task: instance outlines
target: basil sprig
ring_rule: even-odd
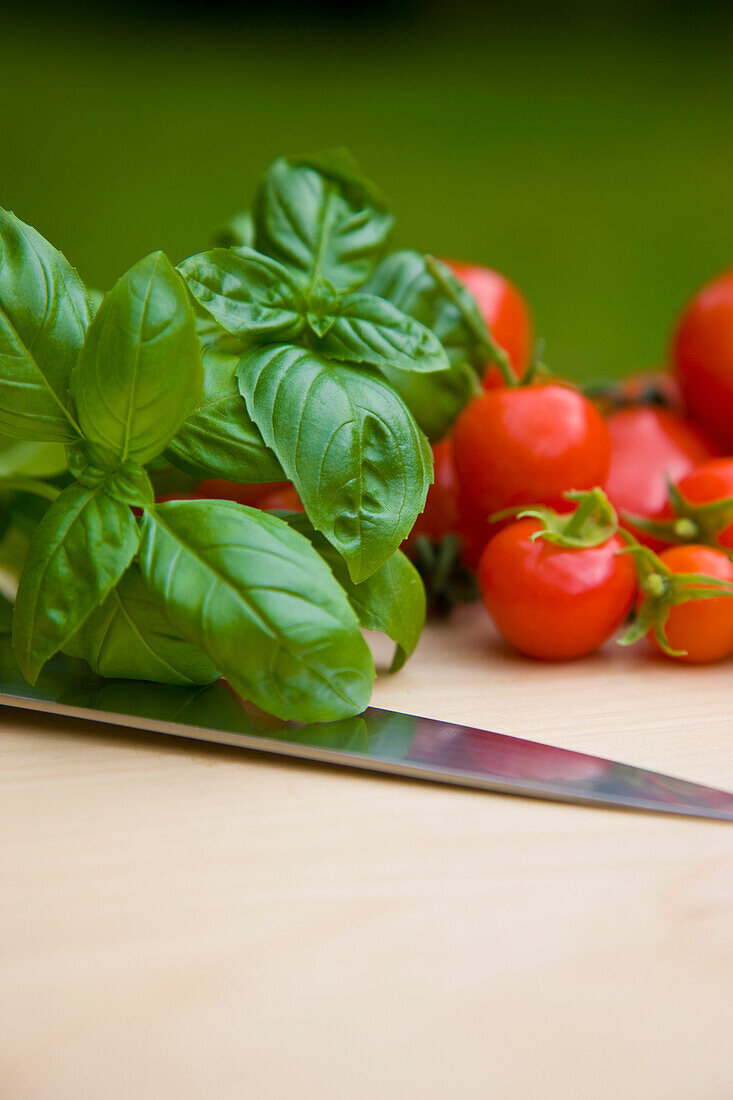
[[[311,522],[341,554],[355,583],[363,580],[389,560],[422,509],[432,474],[432,459],[424,437],[440,438],[476,390],[486,357],[483,323],[473,301],[442,266],[438,273],[420,253],[385,254],[393,221],[382,195],[365,179],[348,152],[338,150],[316,156],[279,160],[269,169],[255,197],[251,218],[234,219],[225,238],[234,244],[190,257],[179,266],[200,311],[205,311],[220,332],[199,325],[203,340],[241,358],[235,375],[246,407],[239,416],[255,426],[264,441],[260,481],[272,476],[266,460],[269,450],[298,490]],[[178,442],[170,451],[172,461],[203,469],[188,441],[184,454]],[[251,462],[247,463],[240,480],[256,480]],[[219,476],[232,476],[231,466],[222,462]],[[205,469],[215,472],[209,454]]]
[[[197,501],[157,505],[146,466],[188,442],[210,464],[227,459],[239,468],[249,454],[276,477],[282,471],[247,414],[233,377],[237,361],[212,348],[204,353],[210,365],[205,377],[192,303],[183,279],[160,252],[141,260],[104,296],[93,317],[75,306],[87,298],[71,268],[48,244],[7,215],[0,241],[25,294],[20,300],[13,281],[1,281],[0,311],[7,333],[24,333],[0,358],[3,427],[24,441],[0,447],[0,499],[36,494],[43,505],[26,548],[13,615],[13,650],[24,677],[34,683],[45,662],[60,650],[84,657],[98,674],[113,677],[150,678],[173,684],[207,683],[223,673],[235,689],[278,716],[313,721],[346,717],[366,707],[374,675],[373,661],[345,592],[309,540],[276,516],[229,502]],[[59,454],[43,451],[49,437],[66,441],[68,467],[59,468]],[[35,417],[24,397],[30,379],[44,416]],[[58,475],[62,486],[34,478],[35,474]],[[31,240],[34,246],[18,259],[19,242]],[[230,405],[234,398],[245,417],[236,418]],[[73,311],[66,298],[65,280],[69,281]],[[60,355],[53,356],[53,340],[63,345]]]
[[[249,214],[235,216],[219,234],[219,246],[183,261],[177,270],[159,251],[137,262],[106,295],[88,291],[63,255],[13,215],[0,210],[0,560],[5,596],[12,592],[11,574],[20,573],[13,615],[13,647],[19,668],[30,682],[59,650],[84,659],[99,676],[184,685],[206,684],[223,674],[233,689],[274,715],[307,723],[350,718],[367,705],[375,671],[361,628],[385,631],[396,643],[394,670],[413,652],[425,619],[425,595],[415,570],[398,549],[423,506],[433,467],[428,440],[442,434],[478,384],[487,344],[475,304],[441,265],[416,253],[386,253],[393,220],[385,201],[344,150],[279,160],[266,173]],[[156,504],[153,486],[172,465],[193,476],[259,482],[292,480],[308,515],[276,515],[227,501],[185,500]]]

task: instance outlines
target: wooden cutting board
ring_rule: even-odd
[[[268,1098],[584,1098],[727,1098],[733,1094],[733,828],[725,824],[555,805],[355,773],[5,710],[0,751],[0,1090],[3,1100],[234,1100]],[[536,738],[733,789],[733,665],[688,670],[647,654],[615,649],[566,666],[530,663],[501,648],[482,613],[473,610],[426,631],[417,655],[401,673],[378,681],[375,704]]]

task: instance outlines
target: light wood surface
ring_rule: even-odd
[[[725,1100],[733,1096],[733,827],[725,824],[556,805],[380,777],[4,710],[0,754],[0,1097],[7,1100],[213,1100],[489,1097],[603,1100],[607,1097]],[[480,612],[463,612],[449,625],[427,630],[417,655],[402,673],[378,681],[375,704],[533,737],[733,789],[733,668],[683,669],[649,655],[612,650],[566,667],[529,663],[501,649]]]

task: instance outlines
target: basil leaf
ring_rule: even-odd
[[[70,382],[81,430],[89,443],[111,451],[119,463],[129,459],[141,465],[158,455],[201,400],[203,389],[203,371],[192,309],[183,281],[163,254],[158,251],[138,262],[107,293],[92,322]]]
[[[451,370],[419,378],[399,371],[386,362],[382,371],[410,408],[418,423],[431,440],[438,440],[446,434],[456,417],[480,388],[480,379],[487,361],[486,346],[482,336],[487,330],[470,293],[462,286],[445,265],[432,261],[455,298],[446,293],[429,269],[426,257],[414,251],[400,251],[392,254],[380,263],[364,289],[385,298],[432,330],[440,340],[448,355]]]
[[[222,339],[231,338],[207,310],[206,311],[195,298],[193,304],[193,309],[196,333],[202,348],[213,347],[219,347]]]
[[[23,546],[21,556],[16,559],[16,564],[22,566],[27,550],[27,545],[36,528],[55,497],[60,491],[45,483],[36,483],[30,482],[31,488],[30,492],[23,488],[6,488],[10,483],[5,480],[0,488],[0,534],[6,538],[0,549],[0,556],[4,556],[8,542]],[[32,489],[39,489],[43,484],[44,488],[40,493]]]
[[[156,681],[160,683],[184,685],[210,683],[218,678],[218,673],[205,654],[178,635],[170,625],[160,604],[147,587],[137,566],[133,564],[101,605],[91,613],[63,648],[66,653],[86,660],[95,673],[106,677]]]
[[[242,357],[236,374],[250,414],[267,444],[274,450],[288,479],[292,480],[314,527],[323,532],[344,558],[355,583],[364,580],[389,558],[411,529],[423,507],[433,468],[430,448],[401,399],[381,380],[322,358],[304,348],[288,346],[252,349]]]
[[[432,373],[421,373],[400,371],[385,363],[380,369],[382,376],[389,381],[393,389],[404,401],[419,426],[431,442],[437,442],[448,434],[457,417],[470,401],[481,393],[480,383],[475,373],[467,363],[461,362],[444,371]]]
[[[372,275],[364,290],[386,299],[427,326],[438,336],[452,363],[467,362],[481,375],[486,367],[488,333],[485,323],[472,296],[445,264],[415,251],[403,250],[391,254],[382,261]],[[439,274],[437,279],[430,266]]]
[[[65,489],[44,515],[33,534],[17,594],[14,621],[14,643],[19,667],[28,681],[34,684],[43,664],[61,648],[93,609],[101,603],[126,570],[136,552],[139,538],[137,524],[129,508],[110,497],[102,482],[93,488],[74,483]]]
[[[347,294],[331,303],[325,302],[321,313],[317,315],[318,327],[314,324],[312,305],[308,318],[309,325],[319,339],[314,342],[316,350],[327,357],[349,362],[368,363],[380,368],[387,366],[392,374],[395,370],[429,372],[448,370],[450,363],[440,342],[432,331],[381,297],[365,293]]]
[[[156,597],[165,600],[166,614],[174,629],[204,651],[237,692],[269,712],[287,720],[323,721],[355,714],[367,705],[374,674],[372,658],[343,591],[309,543],[275,516],[227,501],[181,501],[165,503],[145,516],[139,564],[146,582]]]
[[[10,634],[12,630],[13,604],[4,594],[0,593],[0,635],[5,635]]]
[[[87,291],[90,307],[90,318],[94,315],[104,299],[104,292],[95,288],[88,288]]]
[[[67,468],[66,453],[64,446],[58,443],[37,443],[1,438],[0,443],[0,477],[19,476],[36,478],[53,477],[65,472]]]
[[[227,332],[243,337],[250,343],[264,337],[283,340],[295,339],[305,328],[305,302],[298,287],[284,266],[269,257],[247,248],[229,249],[220,248],[188,258],[178,266],[193,296]]]
[[[235,371],[240,358],[211,348],[203,351],[204,375],[204,399],[200,409],[187,419],[166,450],[166,457],[179,468],[197,477],[220,478],[240,482],[264,482],[285,480],[282,469],[273,452],[265,445],[260,432],[249,416],[246,405],[238,389]]]
[[[128,461],[116,469],[109,475],[105,488],[107,493],[117,501],[131,506],[144,507],[154,502],[155,496],[153,485],[145,469]]]
[[[426,613],[426,599],[424,586],[417,571],[407,557],[399,549],[385,563],[363,582],[356,584],[352,581],[342,559],[325,537],[315,530],[307,516],[302,513],[278,513],[289,525],[309,539],[321,557],[327,562],[346,595],[363,628],[384,633],[397,644],[390,671],[395,672],[401,668],[415,649],[425,623]]]
[[[321,279],[326,279],[338,290],[350,290],[359,286],[367,277],[385,248],[393,223],[384,198],[365,178],[351,155],[345,150],[334,151],[309,157],[279,158],[269,169],[257,194],[253,210],[257,248],[302,273],[310,289],[315,291]]]
[[[255,231],[252,215],[248,210],[232,216],[229,220],[215,230],[212,236],[212,242],[215,247],[254,247],[255,241]]]
[[[69,378],[79,353],[90,318],[90,304],[82,281],[66,259],[39,234],[12,214],[0,209],[0,429],[11,436],[37,441],[64,441],[73,439],[79,433],[68,404]]]
[[[22,566],[29,540],[42,517],[59,494],[60,490],[47,482],[35,479],[20,476],[0,479],[0,539],[14,540],[14,536],[20,536],[26,544],[18,564]],[[1,558],[5,547],[4,542],[0,552]]]

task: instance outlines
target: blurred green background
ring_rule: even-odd
[[[476,8],[457,3],[354,7],[274,6],[262,17],[234,5],[186,10],[173,4],[152,18],[142,5],[122,16],[109,9],[33,7],[3,11],[0,74],[0,200],[62,248],[90,284],[104,288],[141,255],[160,247],[177,260],[207,244],[210,229],[248,203],[257,177],[275,155],[347,143],[395,206],[399,243],[500,268],[518,283],[529,297],[551,367],[574,377],[617,375],[662,362],[673,316],[696,285],[733,261],[733,104],[730,81],[731,32],[722,13],[690,6],[599,4],[590,20],[584,7]]]

